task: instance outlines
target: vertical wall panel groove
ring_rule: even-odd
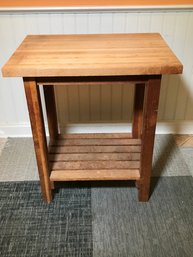
[[[183,120],[185,116],[186,107],[187,99],[188,96],[187,89],[184,85],[183,80],[181,75],[180,80],[180,85],[179,83],[178,93],[176,101],[176,106],[175,119],[178,120]],[[189,26],[186,24],[190,24],[191,21],[190,20],[192,15],[191,13],[187,14],[189,15],[183,14],[183,19],[179,17],[179,20],[183,23],[184,23],[181,30],[183,30],[184,28],[183,47],[182,45],[181,47],[179,43],[179,47],[177,50],[179,52],[179,56],[181,59],[182,63],[184,63],[185,62],[184,57],[185,57],[186,43],[188,39],[189,30]],[[180,35],[179,41],[183,37]],[[185,68],[184,71],[186,68],[185,66]],[[179,15],[180,17],[180,14]]]
[[[164,38],[172,48],[184,65],[184,74],[181,76],[163,76],[162,86],[159,107],[159,120],[166,121],[193,120],[193,36],[192,30],[193,24],[193,11],[163,12],[142,12],[117,12],[107,13],[103,12],[67,13],[48,13],[8,14],[0,15],[0,64],[3,65],[7,59],[25,36],[27,34],[68,34],[82,33],[86,34],[97,33],[125,33],[148,32],[160,32]],[[121,86],[107,86],[95,85],[90,86],[86,85],[82,87],[74,86],[56,87],[55,91],[56,93],[57,109],[59,121],[62,126],[67,123],[76,122],[128,121],[132,119],[133,93],[133,85],[128,85],[124,84]],[[11,125],[29,122],[23,88],[21,79],[6,79],[0,78],[0,107],[3,111],[0,115],[0,126],[6,123]]]

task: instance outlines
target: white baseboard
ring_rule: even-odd
[[[0,125],[0,137],[31,137],[32,135],[31,128],[29,123],[22,123],[20,124],[14,124],[4,125]]]
[[[62,132],[71,133],[113,133],[130,132],[131,130],[131,123],[90,123],[88,124],[70,124],[65,126],[61,126],[61,130]],[[172,121],[170,122],[158,122],[156,132],[158,134],[193,134],[193,121],[181,121],[177,122]],[[0,125],[0,137],[32,137],[31,130],[29,122],[24,124],[20,124],[14,125],[16,124],[8,125]],[[47,132],[47,127],[46,130]]]

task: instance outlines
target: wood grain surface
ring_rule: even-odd
[[[51,172],[50,179],[52,181],[87,181],[92,180],[90,181],[105,180],[137,180],[140,178],[139,169],[126,169],[112,170],[110,169],[106,170],[102,169],[104,170],[54,170]]]
[[[3,76],[8,77],[20,77],[67,76],[90,76],[135,75],[168,74],[175,74],[182,73],[182,65],[164,41],[160,34],[156,33],[143,33],[139,34],[112,34],[74,35],[30,35],[26,37],[22,43],[2,69]]]
[[[34,145],[39,174],[40,181],[42,193],[44,200],[49,204],[52,200],[52,196],[51,185],[49,177],[50,172],[48,156],[48,151],[47,147],[45,129],[43,119],[43,114],[41,105],[40,96],[39,86],[37,86],[35,81],[31,77],[30,79],[24,78],[24,85],[26,96],[29,114],[31,125],[33,136]]]
[[[139,179],[141,143],[141,139],[129,139],[129,134],[89,134],[85,134],[85,139],[82,134],[74,134],[59,136],[59,139],[50,143],[49,156],[50,166],[52,171],[50,177],[51,181],[90,180],[112,180]]]
[[[148,201],[148,200],[150,196],[150,186],[152,171],[152,163],[154,143],[156,125],[158,109],[160,89],[161,83],[161,76],[158,76],[157,79],[150,79],[148,83],[147,83],[145,87],[144,104],[143,116],[142,133],[141,139],[142,143],[141,149],[140,170],[140,178],[139,182],[137,182],[139,189],[139,193],[138,197],[140,201]]]

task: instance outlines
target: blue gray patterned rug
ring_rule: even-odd
[[[62,188],[58,194],[55,194],[55,199],[51,204],[47,204],[42,201],[38,182],[26,182],[0,182],[0,256],[3,257],[43,257],[82,256],[92,256],[92,229],[91,206],[91,188],[66,188]]]
[[[137,201],[137,190],[133,187],[128,188],[129,185],[123,185],[117,188],[110,185],[107,187],[96,187],[92,189],[93,242],[93,256],[107,257],[193,257],[193,178],[186,176],[184,177],[169,177],[153,178],[152,183],[154,190],[148,203],[141,203]]]
[[[107,183],[106,185],[99,183],[93,183],[90,188],[84,185],[79,188],[77,186],[60,188],[53,201],[50,205],[43,202],[40,195],[39,182],[0,182],[0,257],[46,257],[50,256],[63,257],[98,257],[133,257],[163,257],[167,256],[172,257],[192,257],[193,249],[193,177],[185,176],[187,177],[171,177],[153,178],[154,191],[148,203],[139,203],[137,199],[137,190],[129,183],[120,183],[118,187],[115,183]]]

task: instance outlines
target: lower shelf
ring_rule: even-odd
[[[101,180],[137,180],[141,177],[139,172],[140,164],[141,140],[137,139],[131,139],[129,134],[70,134],[66,135],[61,135],[58,140],[51,142],[49,149],[49,158],[51,169],[50,181],[66,181]]]
[[[125,170],[127,169],[122,170],[116,169],[118,170],[55,170],[51,172],[50,180],[53,181],[86,181],[91,180],[89,181],[104,180],[138,180],[140,177],[139,173],[139,169],[135,169]]]

